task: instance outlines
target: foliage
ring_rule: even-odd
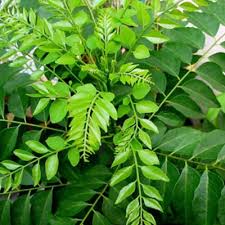
[[[225,193],[225,76],[225,53],[219,52],[206,59],[210,50],[216,45],[225,46],[221,41],[225,35],[219,36],[204,54],[200,53],[205,44],[205,34],[215,37],[220,25],[225,25],[225,1],[195,0],[191,1],[155,0],[149,1],[127,0],[122,1],[90,0],[48,0],[30,1],[6,1],[1,4],[0,19],[0,144],[0,224],[9,225],[70,225],[74,224],[111,225],[139,225],[164,224],[225,225],[225,209],[224,205]]]

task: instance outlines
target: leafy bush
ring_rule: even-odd
[[[220,25],[225,24],[225,1],[196,0],[192,2],[167,0],[163,1],[155,0],[142,2],[137,0],[112,1],[100,0],[50,0],[22,1],[7,1],[1,6],[0,19],[0,71],[1,75],[0,84],[0,165],[1,198],[0,203],[0,224],[5,225],[70,225],[74,224],[111,225],[147,225],[162,224],[225,225],[225,189],[224,185],[225,173],[225,79],[225,53],[217,53],[205,60],[210,50],[216,45],[225,46],[221,41],[225,35],[219,36],[203,55],[198,51],[204,47],[206,34],[215,37]]]

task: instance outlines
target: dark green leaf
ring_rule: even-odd
[[[1,151],[0,160],[3,160],[8,158],[11,154],[15,147],[17,140],[18,133],[19,129],[19,127],[13,127],[9,128],[3,129],[0,131],[0,147]]]
[[[206,169],[202,176],[200,180],[200,182],[195,192],[192,206],[194,216],[192,219],[192,224],[194,221],[194,224],[209,225],[214,224],[216,220],[217,211],[218,207],[218,203],[223,185],[223,181],[219,178],[217,174],[210,172]]]

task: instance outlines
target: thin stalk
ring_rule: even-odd
[[[173,87],[171,91],[167,94],[160,104],[157,111],[152,114],[151,115],[149,118],[151,120],[164,104],[168,99],[180,85],[192,71],[195,71],[198,67],[199,63],[202,62],[202,61],[207,55],[214,47],[214,45],[215,47],[225,35],[225,33],[221,35],[208,49],[199,59],[194,65],[192,65],[190,70],[186,72],[184,76],[178,80],[177,84]]]
[[[30,188],[23,189],[14,191],[12,191],[4,193],[0,193],[0,196],[4,195],[8,195],[24,192],[28,192],[36,190],[48,189],[62,187],[70,185],[70,183],[66,183],[68,184],[58,184],[46,186],[42,186]]]
[[[156,152],[157,155],[170,158],[175,160],[179,160],[181,161],[190,163],[195,164],[200,166],[204,166],[205,168],[205,166],[214,168],[215,169],[222,170],[220,171],[225,171],[225,168],[218,166],[217,166],[213,164],[209,164],[201,162],[195,161],[196,160],[186,159],[178,156],[166,154],[161,152]]]
[[[85,215],[80,224],[80,225],[84,225],[84,223],[92,211],[94,211],[94,209],[97,204],[101,198],[102,197],[104,197],[104,195],[103,195],[105,191],[106,191],[108,187],[108,183],[107,183],[99,194],[95,201],[92,205],[91,207]]]
[[[42,129],[50,130],[58,132],[65,133],[65,131],[64,130],[50,127],[39,125],[31,123],[24,122],[12,120],[13,121],[5,119],[0,119],[0,122],[4,122],[9,123],[18,124],[23,126],[27,126],[36,127]]]

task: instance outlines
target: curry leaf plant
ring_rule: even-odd
[[[225,24],[225,0],[187,0],[110,0],[21,0],[0,2],[0,192],[0,225],[151,225],[162,224],[225,225],[225,182],[225,55],[224,50],[207,57],[215,45],[225,49],[224,34],[217,35],[219,28]],[[214,41],[205,51],[205,36],[211,36]]]

